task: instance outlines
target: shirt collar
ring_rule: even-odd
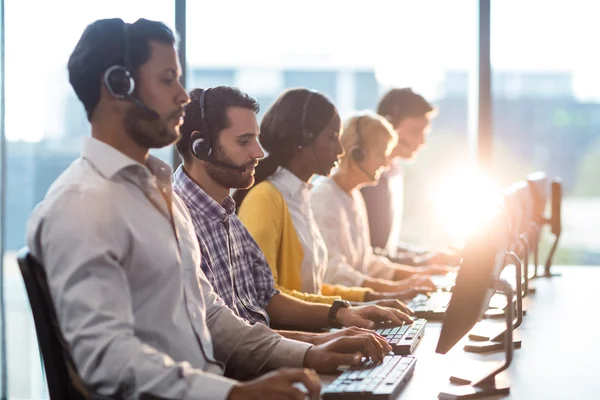
[[[110,145],[92,137],[85,137],[81,157],[86,159],[107,179],[111,179],[125,169],[134,168],[143,173],[147,178],[151,175],[156,176],[157,180],[171,187],[171,179],[172,171],[169,165],[157,158],[151,155],[148,156],[146,165],[141,164],[126,155]]]
[[[293,197],[301,193],[301,192],[311,190],[312,184],[304,182],[291,172],[285,168],[281,167],[278,167],[274,174],[270,178],[272,182],[276,182],[278,186],[287,191],[289,195]]]
[[[184,201],[188,207],[210,218],[219,219],[226,215],[232,215],[235,211],[235,201],[228,195],[220,205],[211,197],[195,182],[191,179],[185,171],[181,164],[173,175],[173,185],[177,193]]]

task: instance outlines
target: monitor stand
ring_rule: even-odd
[[[479,343],[473,343],[465,345],[464,350],[470,352],[481,353],[502,350],[505,337],[505,332],[506,328],[498,329],[495,325],[489,329],[481,328],[481,324],[479,329],[475,328],[469,335],[469,339]],[[522,282],[522,264],[515,252],[507,252],[505,257],[511,259],[515,264],[516,276],[516,320],[511,323],[512,331],[521,325],[523,318],[523,312],[522,295],[523,291]],[[515,348],[520,348],[522,343],[520,339],[514,339],[511,334],[511,340]],[[506,316],[509,309],[513,315],[512,297],[504,311]]]
[[[534,231],[534,236],[535,240],[534,241],[533,258],[534,266],[533,273],[530,279],[534,279],[539,277],[538,273],[539,257],[539,243],[541,239],[541,229],[536,222],[533,222],[532,228],[535,232]]]
[[[555,239],[549,254],[547,258],[544,270],[544,275],[541,276],[546,277],[562,276],[561,275],[560,273],[555,273],[551,272],[551,268],[554,255],[557,249],[558,244],[560,237],[560,232],[555,235]]]
[[[454,386],[450,387],[445,391],[439,393],[438,398],[443,400],[472,399],[500,395],[507,395],[510,391],[510,386],[501,384],[496,381],[496,376],[501,372],[507,369],[512,361],[513,355],[512,338],[513,332],[511,328],[513,323],[513,311],[512,307],[507,307],[505,314],[505,320],[506,324],[504,345],[505,357],[505,362],[498,368],[484,377],[478,380],[470,381],[463,380],[464,384],[460,386]],[[505,295],[509,303],[512,303],[514,294],[512,287],[507,281],[499,279],[494,284],[494,288]]]
[[[525,297],[530,293],[535,292],[535,288],[530,286],[529,267],[530,263],[529,262],[529,244],[527,239],[525,235],[521,234],[519,237],[519,241],[523,249],[522,253],[523,257],[522,259],[523,269],[523,297]]]

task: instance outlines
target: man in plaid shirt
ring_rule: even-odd
[[[258,322],[269,325],[269,318],[265,310],[273,297],[280,292],[275,288],[272,274],[260,249],[249,233],[235,214],[235,202],[228,195],[220,205],[209,196],[189,177],[184,168],[180,166],[174,174],[174,190],[182,199],[189,210],[202,253],[201,267],[217,293],[234,312],[251,323]]]
[[[407,315],[397,310],[370,305],[351,308],[348,303],[330,305],[305,302],[275,290],[272,274],[264,256],[250,234],[235,215],[235,203],[229,195],[231,189],[250,187],[254,180],[253,172],[258,160],[264,156],[258,142],[258,125],[256,117],[259,107],[254,99],[233,87],[217,87],[205,90],[195,89],[190,93],[191,101],[186,107],[184,122],[180,130],[182,136],[177,146],[184,162],[174,174],[174,189],[189,209],[200,245],[202,256],[201,268],[217,292],[231,309],[251,323],[261,323],[307,331],[317,331],[334,324],[372,328],[375,321],[386,320],[398,324],[412,321]],[[364,334],[362,330],[354,330],[322,335],[286,331],[280,332],[286,337],[313,343],[320,343],[342,335]]]

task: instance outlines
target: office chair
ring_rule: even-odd
[[[25,247],[19,251],[17,256],[18,262],[23,278],[31,307],[48,387],[50,400],[89,400],[90,398],[82,379],[79,375],[71,356],[70,351],[60,329],[54,306],[51,298],[46,275],[43,266],[30,254],[29,249]]]

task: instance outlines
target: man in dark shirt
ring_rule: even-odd
[[[410,160],[416,156],[421,147],[425,144],[430,124],[430,120],[436,113],[436,109],[420,95],[407,88],[400,89],[396,88],[389,91],[382,97],[378,105],[377,112],[391,123],[398,134],[398,143],[392,152],[391,156],[393,160],[390,169],[381,176],[377,185],[366,187],[361,190],[367,207],[371,237],[372,246],[399,263],[411,265],[440,264],[458,264],[460,255],[451,249],[425,250],[399,240],[402,219],[403,177],[400,159]]]

